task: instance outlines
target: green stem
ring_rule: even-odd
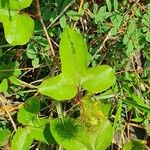
[[[4,48],[11,47],[11,45],[9,44],[5,45],[0,45],[0,48]]]
[[[113,94],[107,94],[105,95],[100,95],[92,97],[92,99],[102,99],[100,100],[106,99],[113,98],[117,96]]]
[[[63,117],[62,104],[63,103],[57,101],[55,102],[58,115],[58,116],[62,121],[63,124]]]
[[[28,87],[33,89],[37,89],[38,87],[25,82],[21,80],[20,79],[21,84],[22,84]]]
[[[119,104],[117,111],[113,125],[113,129],[115,132],[115,130],[118,125],[119,124],[117,124],[120,118],[121,113],[122,109],[122,100],[120,100],[118,106]]]

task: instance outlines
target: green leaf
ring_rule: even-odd
[[[150,113],[147,118],[148,119],[145,119],[144,123],[146,131],[149,137],[150,135]]]
[[[112,141],[113,134],[113,130],[111,124],[107,121],[102,121],[102,124],[100,124],[99,129],[98,136],[97,134],[95,145],[96,148],[94,149],[99,150],[101,149],[102,150],[106,150],[111,143]]]
[[[127,52],[126,52],[128,56],[132,53],[134,48],[133,44],[131,40],[129,40],[127,46]]]
[[[144,26],[149,27],[149,23],[150,17],[149,18],[150,14],[148,15],[149,14],[144,14],[142,18],[142,24],[143,22]]]
[[[14,76],[10,76],[9,79],[10,80],[12,84],[16,85],[20,85],[22,82],[22,81],[18,79],[18,78]]]
[[[2,61],[0,63],[0,79],[8,78],[13,75],[14,76],[18,77],[21,73],[21,72],[18,68],[18,62],[10,62],[6,63]]]
[[[66,79],[65,78],[63,74],[61,74],[57,76],[46,80],[43,82],[42,83],[39,88],[39,91],[43,94],[47,96],[52,97],[57,100],[63,100],[70,99],[76,95],[77,91],[76,87],[73,84],[73,83],[68,84],[69,81]]]
[[[100,65],[102,66],[98,66],[94,68],[91,68],[88,70],[86,78],[87,78],[89,79],[82,84],[83,88],[87,89],[86,90],[94,93],[95,92],[100,92],[105,90],[109,88],[115,81],[114,70],[113,72],[112,68],[106,65]]]
[[[96,16],[95,17],[95,21],[97,24],[100,20],[100,22],[104,20],[106,12],[106,6],[102,6],[99,10]]]
[[[100,101],[92,101],[89,97],[89,95],[88,95],[82,99],[82,108],[80,112],[80,117],[76,119],[70,118],[71,117],[58,118],[50,121],[50,127],[52,134],[57,142],[64,148],[67,150],[76,150],[80,149],[85,150],[89,150],[93,149],[98,150],[105,150],[111,143],[113,135],[113,129],[111,125],[108,120],[107,120],[105,115],[107,115],[108,114],[103,114],[103,110],[102,109],[103,105],[101,105]]]
[[[98,126],[97,126],[95,130],[91,130],[91,127],[85,125],[85,124],[74,119],[68,118],[70,117],[66,117],[63,119],[63,123],[61,119],[55,119],[51,121],[51,125],[50,127],[52,134],[57,142],[64,148],[67,150],[77,150],[82,149],[86,150],[93,149],[99,150],[104,150],[111,144],[112,138],[112,128],[109,122],[103,120],[101,124]]]
[[[68,16],[72,19],[76,21],[79,20],[80,16],[81,18],[82,13],[79,13],[75,11],[71,10],[67,12],[67,16]]]
[[[37,118],[37,113],[38,113],[40,109],[40,105],[39,101],[37,97],[32,97],[28,99],[25,103],[23,107],[21,108],[20,109],[17,115],[17,117],[18,121],[24,125],[27,125],[34,126],[34,122]]]
[[[58,118],[58,119],[51,120],[50,125],[50,129],[52,133],[52,134],[57,142],[64,148],[67,150],[77,150],[81,149],[84,150],[88,150],[88,148],[80,141],[79,136],[80,133],[83,134],[83,126],[79,125],[79,123],[75,120],[71,118],[67,117],[65,117],[62,123],[62,120]],[[86,138],[87,140],[87,137]]]
[[[117,11],[118,9],[118,4],[119,6],[118,1],[119,0],[114,0],[114,11]]]
[[[118,32],[118,27],[116,26],[112,28],[111,29],[111,35],[113,36],[117,34]]]
[[[143,144],[139,143],[141,142],[137,140],[138,141],[130,141],[125,144],[123,150],[143,150]]]
[[[64,16],[62,16],[59,21],[60,22],[60,26],[63,28],[67,27],[66,26],[66,17]]]
[[[3,23],[6,40],[9,41],[7,42],[13,45],[21,45],[26,44],[32,35],[34,27],[34,22],[32,18],[24,14],[20,14],[20,10],[27,7],[31,4],[32,0],[24,0],[20,1],[16,0],[9,0],[3,1],[5,0],[0,0],[0,22],[2,22]],[[25,26],[28,25],[28,28]]]
[[[92,148],[90,149],[94,149],[99,150],[99,149],[104,150],[110,145],[112,140],[113,134],[113,129],[110,123],[107,119],[109,110],[110,110],[110,106],[108,105],[103,104],[98,100],[94,100],[96,101],[91,100],[89,96],[85,97],[84,98],[82,101],[83,105],[82,103],[83,110],[80,111],[81,116],[79,120],[80,124],[84,124],[83,125],[85,129],[84,134],[84,136],[87,134],[90,139],[88,142],[88,149],[90,144]],[[85,140],[81,141],[86,143],[86,138],[84,137],[83,137],[80,139],[85,139]]]
[[[101,108],[104,115],[104,116],[109,117],[110,111],[112,104],[108,103],[101,102],[102,107],[101,105],[102,108]]]
[[[112,9],[112,7],[111,0],[106,0],[106,2],[108,9],[109,13]]]
[[[81,35],[77,32],[74,31],[68,27],[67,26],[62,34],[62,35],[60,43],[60,50],[59,50],[61,61],[61,67],[62,73],[58,75],[55,77],[43,81],[39,87],[39,92],[45,95],[53,98],[57,100],[67,100],[73,98],[77,93],[77,91],[80,86],[89,91],[93,93],[100,92],[105,90],[109,88],[114,84],[115,80],[114,72],[112,68],[106,65],[98,66],[94,68],[89,68],[87,67],[88,61],[88,56],[87,46],[84,40]],[[69,64],[68,61],[68,57],[69,59]]]
[[[47,144],[55,144],[56,143],[50,131],[50,124],[48,123],[45,124],[39,127],[30,127],[31,134],[32,138],[41,142],[43,142]]]
[[[7,79],[3,79],[1,83],[0,84],[0,92],[6,92],[8,88],[8,80]]]
[[[11,131],[7,129],[3,129],[5,130],[0,130],[0,146],[3,146],[7,144],[11,133]]]
[[[150,32],[147,32],[146,35],[146,41],[149,42],[150,42]]]
[[[34,27],[34,21],[30,17],[26,15],[22,15],[18,14],[19,15],[14,16],[13,15],[11,20],[8,20],[4,22],[3,23],[5,34],[6,39],[10,44],[15,45],[22,45],[27,43],[32,35]],[[26,28],[26,23],[29,26],[27,27]]]
[[[38,49],[37,46],[33,44],[28,44],[27,50],[26,53],[26,55],[29,57],[27,58],[34,59],[37,57],[38,51],[37,53]]]
[[[78,83],[78,85],[80,81],[80,77],[83,76],[86,72],[87,62],[88,64],[87,59],[88,55],[87,46],[83,38],[79,33],[74,31],[71,29],[67,27],[62,34],[60,44],[60,49],[59,51],[61,59],[61,65],[62,71],[64,75],[72,80],[73,80],[74,83]],[[68,61],[68,57],[69,59],[69,64]]]
[[[33,67],[37,67],[39,64],[39,57],[38,59],[37,57],[32,60],[32,65]]]
[[[40,111],[40,103],[38,98],[34,96],[35,97],[31,97],[25,102],[24,107],[25,110],[31,113],[36,114]]]
[[[131,93],[131,95],[130,95],[133,99],[135,101],[140,105],[142,105],[146,107],[147,106],[144,102],[144,99],[140,98],[140,96],[135,95],[137,94]]]
[[[2,8],[8,10],[8,9],[13,10],[20,10],[25,8],[29,6],[30,6],[30,5],[32,1],[33,0],[7,0],[3,1],[5,0],[0,0],[0,10]]]
[[[128,35],[126,34],[125,33],[123,40],[123,44],[127,45],[126,44],[128,43],[129,39]]]
[[[143,122],[144,119],[141,117],[137,117],[130,120],[137,123]]]
[[[11,150],[29,150],[30,146],[31,145],[33,140],[30,134],[31,130],[30,132],[30,129],[26,128],[19,128],[13,138],[11,145]]]

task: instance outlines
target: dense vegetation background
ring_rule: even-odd
[[[69,101],[62,102],[60,107],[56,107],[55,101],[48,97],[40,95],[33,87],[39,85],[43,80],[60,73],[59,68],[61,66],[59,52],[59,46],[60,38],[64,28],[68,26],[72,27],[78,31],[84,38],[88,46],[89,58],[89,66],[94,67],[98,65],[106,64],[110,66],[115,70],[116,82],[113,86],[104,92],[93,95],[111,107],[108,117],[115,130],[112,142],[108,149],[113,150],[117,149],[132,150],[150,149],[150,4],[148,0],[72,0],[41,0],[40,3],[34,0],[30,7],[21,10],[19,14],[27,14],[33,18],[35,26],[33,34],[29,41],[24,45],[8,44],[9,40],[6,41],[6,37],[2,22],[0,25],[0,96],[0,147],[5,150],[9,149],[14,133],[18,127],[24,126],[17,121],[17,112],[28,99],[33,96],[38,96],[41,107],[38,113],[40,117],[58,117],[58,108],[61,108],[62,113],[76,117],[78,116],[78,109],[77,97]],[[31,149],[39,149],[43,150],[54,149],[63,149],[59,144],[48,145],[35,140],[32,144]],[[25,27],[30,29],[30,24],[24,22]],[[87,95],[83,90],[82,95]],[[15,35],[12,31],[12,36]],[[68,63],[70,61],[68,57]]]

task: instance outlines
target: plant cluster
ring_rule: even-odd
[[[149,41],[150,43],[150,4],[146,1],[108,0],[104,1],[64,0],[65,1],[57,0],[53,1],[47,0],[0,0],[0,86],[0,145],[3,149],[20,150],[26,150],[38,148],[42,150],[55,149],[78,150],[113,150],[117,149],[130,150],[138,150],[149,149],[150,144],[150,60]]]

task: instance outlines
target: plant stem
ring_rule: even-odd
[[[36,0],[36,3],[37,15],[40,21],[42,26],[47,40],[50,47],[51,52],[54,62],[58,67],[59,68],[60,68],[59,64],[56,58],[55,52],[52,44],[51,39],[47,30],[46,26],[45,26],[43,18],[41,14],[40,3],[39,5],[39,0]]]
[[[83,5],[84,0],[80,0],[80,5],[78,11],[79,14],[81,10]]]
[[[58,115],[59,118],[61,118],[63,124],[63,117],[62,104],[63,103],[57,101],[55,102]]]
[[[113,129],[115,132],[115,130],[118,125],[119,124],[117,124],[121,116],[122,106],[122,100],[120,100],[118,106],[117,112],[115,118],[113,125]]]
[[[53,21],[47,28],[48,29],[49,28],[61,17],[64,13],[71,5],[74,1],[74,0],[68,4],[63,10],[61,13],[60,11],[60,13]]]

